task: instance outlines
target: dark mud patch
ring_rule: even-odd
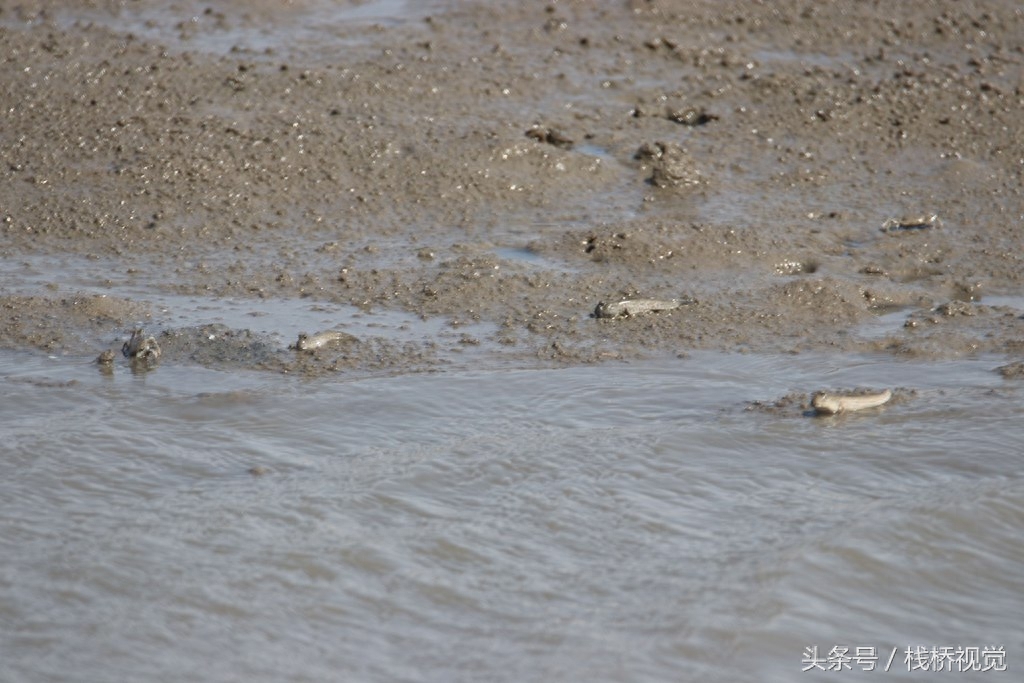
[[[213,368],[269,368],[280,365],[287,354],[276,343],[249,330],[235,330],[223,325],[212,324],[196,327],[165,330],[159,334],[158,341],[163,352],[163,363],[192,363]]]

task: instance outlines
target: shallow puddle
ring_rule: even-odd
[[[222,3],[218,5],[185,0],[156,6],[139,6],[119,4],[115,10],[81,7],[60,9],[53,18],[62,29],[81,24],[97,24],[144,39],[166,44],[175,50],[191,50],[214,54],[245,53],[253,56],[274,55],[293,57],[329,47],[335,49],[367,41],[367,35],[382,27],[421,20],[449,4],[446,0],[419,1],[397,0],[338,1],[334,0],[301,0],[294,2]],[[44,18],[23,14],[21,21],[7,21],[12,26],[29,25]]]

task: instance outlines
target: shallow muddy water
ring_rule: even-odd
[[[542,370],[467,371],[330,381],[164,366],[146,373],[105,375],[89,362],[6,352],[0,360],[4,400],[0,470],[0,631],[4,681],[127,680],[281,681],[800,680],[810,646],[876,647],[879,669],[898,647],[889,676],[907,677],[904,650],[909,646],[1003,646],[1009,673],[1023,650],[1020,530],[1024,521],[1024,425],[1019,419],[1023,387],[992,372],[998,361],[902,362],[885,357],[771,356],[703,353],[640,363]],[[825,419],[747,407],[822,386],[904,386],[904,400],[864,413]],[[1010,673],[960,674],[955,680],[1003,680]]]
[[[214,54],[244,53],[252,55],[303,54],[309,56],[327,45],[343,48],[357,42],[366,42],[367,38],[352,34],[351,29],[355,26],[371,35],[378,33],[385,27],[423,19],[433,11],[453,3],[435,0],[389,0],[349,1],[301,0],[287,3],[265,2],[246,3],[240,16],[227,14],[211,4],[184,0],[152,6],[137,6],[118,3],[108,6],[60,7],[52,17],[60,27],[71,28],[95,23],[140,38],[166,43],[177,49],[188,49]],[[21,21],[7,22],[14,26],[41,21],[38,17],[23,16]],[[335,29],[345,29],[345,35],[340,35]]]

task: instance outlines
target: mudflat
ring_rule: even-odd
[[[87,356],[120,346],[139,325],[156,335],[164,363],[187,362],[317,374],[344,370],[432,368],[461,347],[523,365],[600,362],[701,349],[789,353],[810,350],[887,353],[932,358],[984,352],[1018,356],[1024,353],[1024,294],[1022,283],[1024,136],[1024,13],[1014,1],[904,3],[710,2],[690,0],[524,3],[507,1],[414,3],[384,16],[373,15],[374,2],[204,3],[0,1],[0,222],[4,266],[0,278],[0,347]],[[151,300],[172,294],[209,300],[280,300],[403,313],[456,331],[469,325],[484,332],[401,341],[357,333],[352,341],[300,354],[288,349],[300,329],[275,342],[245,328],[218,330],[178,323]],[[611,319],[593,317],[598,301],[692,299],[688,306]]]

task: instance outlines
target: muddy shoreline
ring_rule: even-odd
[[[902,4],[884,8],[862,3],[724,3],[646,0],[599,3],[442,3],[389,19],[331,20],[324,2],[219,4],[216,10],[197,4],[77,2],[0,2],[0,136],[0,215],[4,269],[0,276],[0,346],[87,358],[122,344],[130,329],[143,325],[162,343],[162,364],[182,362],[311,374],[380,369],[395,372],[433,369],[463,358],[520,365],[603,362],[708,349],[760,352],[879,352],[933,359],[987,352],[1015,358],[1024,353],[1024,288],[1022,282],[1024,132],[1024,13],[1012,2]],[[241,300],[333,306],[347,312],[332,327],[356,338],[309,353],[287,349],[303,328],[272,338],[247,328],[187,324],[153,301],[161,296]],[[351,312],[407,314],[432,331],[402,337],[349,326]],[[599,301],[691,298],[694,304],[615,320],[592,316]]]

